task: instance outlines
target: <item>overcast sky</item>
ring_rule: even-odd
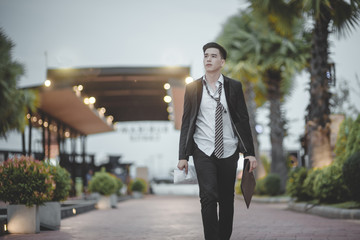
[[[191,77],[198,78],[203,74],[202,59],[202,47],[204,43],[214,40],[221,30],[222,25],[228,17],[234,14],[241,8],[246,6],[245,1],[233,0],[222,1],[218,0],[106,0],[99,1],[91,0],[0,0],[0,26],[5,33],[16,45],[13,52],[14,59],[24,64],[27,72],[20,82],[20,86],[26,86],[42,84],[46,77],[46,68],[129,66],[191,66]],[[345,79],[351,82],[352,89],[359,88],[355,83],[355,75],[360,75],[360,32],[358,27],[348,38],[340,40],[332,38],[331,51],[331,57],[336,65],[336,71],[338,82]],[[303,74],[296,79],[296,87],[286,104],[287,117],[290,121],[289,130],[290,137],[285,141],[285,146],[289,149],[299,149],[298,136],[303,133],[305,108],[308,102],[307,86],[309,78],[307,74]],[[265,128],[265,132],[260,136],[262,149],[269,149],[269,129]],[[259,122],[266,128],[267,122],[267,110],[259,110]],[[353,102],[360,102],[360,98],[352,93]]]
[[[149,66],[180,65],[191,66],[194,77],[202,74],[201,56],[203,44],[214,39],[220,32],[222,23],[242,6],[241,1],[235,0],[227,0],[225,5],[222,1],[194,0],[142,0],[106,0],[102,1],[86,0],[64,0],[60,1],[46,0],[0,0],[0,25],[16,45],[14,53],[16,59],[25,64],[27,71],[25,78],[21,81],[21,85],[38,84],[44,81],[44,69],[46,65],[51,68],[68,67],[113,66]],[[44,56],[47,52],[47,60]]]

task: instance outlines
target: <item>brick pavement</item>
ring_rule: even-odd
[[[129,200],[119,203],[117,209],[105,210],[96,210],[62,220],[60,231],[42,231],[38,234],[16,235],[11,234],[3,236],[1,239],[17,240],[21,239],[32,240],[43,240],[98,239],[141,240],[145,239],[156,240],[203,240],[202,226],[200,212],[200,204],[197,197],[171,196],[147,196],[143,199]],[[324,218],[286,210],[286,204],[266,204],[252,203],[250,210],[246,210],[243,200],[236,199],[234,228],[232,240],[267,239],[310,239],[318,240],[329,239],[333,240],[354,239],[360,239],[360,221],[338,220]]]

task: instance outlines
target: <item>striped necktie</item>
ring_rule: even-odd
[[[221,94],[222,90],[222,83],[220,83],[218,89],[219,96],[216,98],[215,99],[217,103],[215,115],[215,148],[214,153],[217,158],[221,158],[222,157],[224,152],[223,135],[223,106],[220,101]]]

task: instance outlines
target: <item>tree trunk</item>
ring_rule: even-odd
[[[254,144],[255,155],[257,159],[258,165],[258,166],[255,172],[256,178],[261,178],[265,176],[266,174],[264,167],[261,161],[260,156],[259,147],[258,134],[255,128],[256,126],[256,110],[255,95],[253,87],[253,84],[249,81],[244,81],[244,87],[245,85],[244,94],[245,100],[247,104],[247,107],[249,115],[249,121],[252,132],[252,136]]]
[[[31,122],[32,120],[30,116],[29,123],[29,127],[28,131],[29,129],[28,144],[28,156],[31,157],[32,151],[32,122]]]
[[[25,130],[23,130],[22,133],[22,155],[24,155],[25,157],[26,153],[25,138]]]
[[[312,42],[310,69],[311,78],[310,85],[310,102],[308,108],[308,115],[306,121],[307,150],[309,161],[309,167],[321,167],[329,165],[332,161],[332,158],[330,142],[330,117],[329,100],[331,96],[329,89],[327,74],[328,68],[328,33],[329,18],[323,15],[315,23]]]
[[[284,191],[285,189],[287,178],[287,172],[286,159],[284,153],[283,143],[285,132],[284,127],[285,123],[284,116],[281,110],[281,99],[282,95],[280,88],[280,83],[282,79],[281,74],[279,71],[268,70],[266,78],[268,98],[270,103],[270,124],[269,122],[270,130],[271,152],[271,173],[275,173],[279,175],[281,179],[281,190]]]

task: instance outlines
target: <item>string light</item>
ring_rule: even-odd
[[[171,96],[166,95],[163,99],[166,103],[170,103],[172,100]]]
[[[99,113],[99,114],[103,116],[105,114],[106,110],[104,107],[99,108],[97,109]]]
[[[49,80],[47,79],[44,83],[44,84],[46,87],[50,87],[51,85],[51,80]]]
[[[73,90],[76,94],[77,97],[80,97],[81,95],[81,91],[83,90],[83,86],[81,85],[76,85],[78,86],[73,86]]]
[[[108,115],[106,119],[108,124],[111,124],[112,123],[114,118],[112,117],[114,116],[109,115],[109,117]]]
[[[164,86],[165,91],[166,90],[170,89],[170,84],[169,83],[165,83]]]
[[[89,103],[92,104],[94,104],[96,102],[96,98],[94,97],[90,97],[89,99]]]

